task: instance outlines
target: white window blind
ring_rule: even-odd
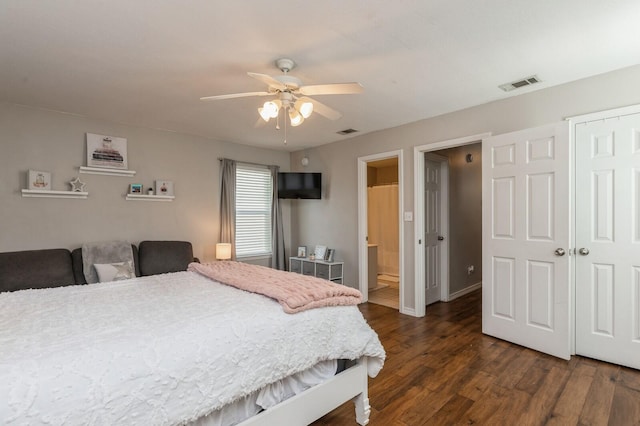
[[[262,256],[271,254],[271,220],[272,188],[271,173],[269,168],[238,163],[236,169],[236,257]]]

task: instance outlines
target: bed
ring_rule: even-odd
[[[355,306],[332,306],[287,315],[275,300],[218,283],[195,272],[184,270],[193,259],[186,249],[154,251],[153,241],[136,249],[136,277],[121,281],[86,285],[78,284],[74,273],[74,256],[64,250],[0,253],[0,402],[0,424],[172,424],[221,425],[308,424],[352,398],[356,406],[356,422],[368,424],[367,376],[376,376],[384,361],[384,351],[378,339]],[[337,360],[352,360],[354,365],[335,375]],[[175,256],[174,250],[181,252],[179,263],[161,259]],[[42,276],[42,269],[51,270],[51,280]],[[156,242],[158,247],[168,248],[166,242]],[[171,271],[163,271],[162,265],[170,266]],[[148,259],[156,266],[149,269]]]

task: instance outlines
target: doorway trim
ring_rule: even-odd
[[[425,251],[422,242],[424,235],[424,221],[425,217],[424,206],[424,153],[449,148],[467,145],[480,142],[485,138],[491,136],[491,132],[431,143],[414,147],[414,186],[415,234],[414,238],[415,250],[415,316],[420,317],[425,316],[426,312],[425,302],[425,280],[424,261]],[[448,268],[449,258],[448,254],[442,256],[443,262],[446,256],[446,264],[441,263],[441,300],[448,301],[449,297],[449,279]],[[448,216],[446,221],[448,227]],[[448,187],[446,191],[448,197]],[[448,251],[448,243],[446,248]]]
[[[398,158],[398,194],[399,224],[398,228],[399,244],[399,312],[405,314],[414,315],[413,308],[404,306],[404,287],[405,283],[404,258],[404,224],[403,211],[404,207],[403,186],[404,177],[403,156],[403,150],[396,150],[360,157],[358,157],[358,221],[359,289],[363,296],[363,302],[368,301],[368,243],[367,239],[368,231],[367,184],[367,163],[374,161],[392,158]]]

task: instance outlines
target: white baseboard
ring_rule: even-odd
[[[456,292],[449,295],[448,301],[451,301],[474,291],[481,288],[482,286],[482,282],[478,282],[478,283],[472,285]]]
[[[401,308],[399,311],[402,315],[403,314],[415,317],[417,316],[414,308],[402,307]]]

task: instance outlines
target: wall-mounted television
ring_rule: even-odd
[[[282,172],[278,174],[278,197],[284,199],[321,199],[321,183],[322,185],[321,173],[312,173],[308,172],[304,173],[300,172]]]

